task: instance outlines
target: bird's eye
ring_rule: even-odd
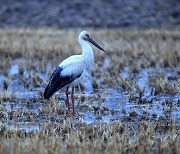
[[[88,40],[90,36],[88,35],[90,34],[86,34],[84,37],[84,40]]]

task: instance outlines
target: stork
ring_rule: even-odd
[[[91,43],[98,48],[103,51],[105,51],[94,39],[90,37],[90,36],[86,31],[82,31],[79,36],[79,42],[82,48],[82,54],[80,55],[75,55],[71,56],[60,63],[58,67],[55,69],[50,78],[50,80],[44,92],[44,97],[45,99],[49,99],[54,93],[63,88],[66,87],[66,93],[65,91],[66,96],[66,100],[68,109],[68,113],[70,114],[70,110],[69,95],[68,97],[69,91],[69,87],[72,87],[71,95],[72,107],[72,113],[73,117],[75,115],[74,100],[74,87],[78,85],[82,79],[84,70],[89,70],[89,69],[94,63],[94,56],[93,51],[89,43],[90,42]]]

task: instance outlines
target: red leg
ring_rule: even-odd
[[[75,112],[74,103],[74,87],[72,87],[72,91],[71,95],[72,105],[73,110],[72,115],[75,116]]]
[[[66,100],[68,108],[68,113],[70,113],[70,107],[68,94],[69,92],[68,93],[69,86],[67,86],[66,91]]]

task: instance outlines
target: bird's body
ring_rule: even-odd
[[[73,86],[71,87],[78,85],[82,78],[82,75],[85,68],[84,64],[84,60],[82,56],[83,55],[74,55],[64,60],[59,66],[60,67],[64,68],[63,69],[62,74],[62,76],[73,75],[75,77],[73,81],[69,84],[69,86]]]
[[[44,97],[45,99],[49,99],[53,94],[64,87],[67,87],[66,92],[66,94],[68,102],[67,101],[68,107],[68,111],[70,111],[68,95],[68,89],[70,85],[72,88],[72,93],[71,97],[73,104],[73,115],[75,114],[74,109],[74,96],[73,98],[74,91],[74,87],[80,83],[82,79],[84,71],[89,69],[94,63],[94,56],[93,51],[88,41],[90,42],[100,49],[104,51],[89,35],[86,31],[84,31],[80,33],[79,38],[79,42],[82,48],[82,54],[80,55],[75,55],[71,56],[60,63],[60,65],[55,69],[50,78],[50,80],[44,92]]]

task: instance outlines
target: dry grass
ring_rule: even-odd
[[[18,130],[16,132],[14,127],[5,130],[1,127],[1,134],[0,138],[1,142],[0,147],[0,153],[44,153],[42,154],[49,153],[115,153],[140,153],[138,154],[147,153],[180,153],[178,146],[179,146],[179,126],[172,123],[162,126],[158,124],[150,125],[146,123],[142,123],[137,125],[130,124],[126,126],[119,123],[119,124],[110,125],[106,124],[94,125],[87,125],[79,122],[78,124],[74,125],[70,119],[66,119],[62,124],[56,126],[52,126],[52,124],[48,123],[38,132],[32,132],[28,134]]]
[[[40,126],[40,130],[36,132],[25,132],[21,130],[13,124],[12,126],[0,124],[0,153],[180,153],[180,147],[179,124],[173,122],[169,119],[153,121],[144,119],[141,121],[136,120],[138,117],[136,111],[131,111],[130,116],[125,118],[124,122],[118,121],[111,124],[96,123],[91,125],[84,124],[81,118],[75,119],[64,118],[65,112],[63,104],[64,100],[53,99],[46,105],[39,108],[38,114],[22,110],[6,112],[3,108],[2,103],[10,101],[20,103],[20,102],[31,103],[46,103],[41,98],[43,87],[47,84],[46,80],[52,72],[55,66],[65,58],[72,54],[77,54],[81,53],[80,47],[78,43],[77,37],[81,29],[58,30],[46,29],[33,30],[31,29],[5,29],[0,31],[0,72],[5,78],[2,83],[0,94],[0,116],[3,122],[8,124],[8,120],[23,123],[32,123],[38,119]],[[120,89],[128,94],[131,101],[138,101],[145,104],[150,102],[153,106],[153,100],[149,101],[144,98],[146,92],[138,83],[138,79],[137,75],[141,73],[142,70],[152,68],[155,70],[155,74],[148,74],[147,81],[148,88],[155,92],[153,96],[163,93],[179,96],[180,86],[178,69],[180,66],[180,30],[159,30],[155,29],[147,30],[138,30],[104,29],[96,30],[88,29],[92,35],[105,49],[106,53],[104,54],[94,48],[95,58],[96,65],[92,71],[92,86],[94,90],[100,90],[104,91],[108,88]],[[95,111],[94,114],[109,111],[110,112],[108,108],[101,109],[93,104],[102,104],[107,97],[102,93],[96,95],[82,96],[78,100],[80,109]],[[13,91],[9,91],[15,89],[14,91],[29,91],[36,90],[40,93],[38,99],[32,98],[16,99],[12,97]],[[8,68],[15,64],[18,64],[18,74],[14,75],[10,75]],[[166,68],[170,69],[175,74],[167,78]],[[129,76],[123,77],[124,70]],[[80,89],[84,90],[84,85],[82,84]],[[134,117],[134,121],[129,120],[130,117]],[[112,111],[114,115],[117,112]],[[38,118],[44,116],[42,119]]]
[[[125,66],[130,66],[131,71],[135,72],[141,68],[145,68],[159,66],[168,67],[178,67],[180,60],[180,54],[179,50],[180,46],[180,31],[172,30],[174,31],[166,30],[151,30],[137,31],[139,30],[123,31],[118,29],[114,30],[109,30],[105,29],[101,30],[96,30],[88,29],[92,35],[106,50],[106,54],[102,54],[102,53],[96,50],[95,52],[96,56],[96,62],[100,65],[98,62],[102,62],[106,55],[110,60],[107,70],[115,73],[118,69],[120,71]],[[29,59],[32,58],[38,58],[41,62],[42,67],[46,66],[44,62],[47,62],[47,57],[51,58],[51,63],[58,65],[57,64],[57,60],[60,61],[72,54],[77,54],[81,53],[80,47],[78,43],[78,35],[81,30],[60,30],[62,31],[47,29],[32,30],[30,29],[10,29],[5,30],[0,30],[0,51],[2,55],[0,60],[4,62],[0,65],[2,69],[9,64],[8,60],[3,59],[12,57],[14,58],[21,57],[25,57]],[[33,59],[31,59],[31,63]]]

